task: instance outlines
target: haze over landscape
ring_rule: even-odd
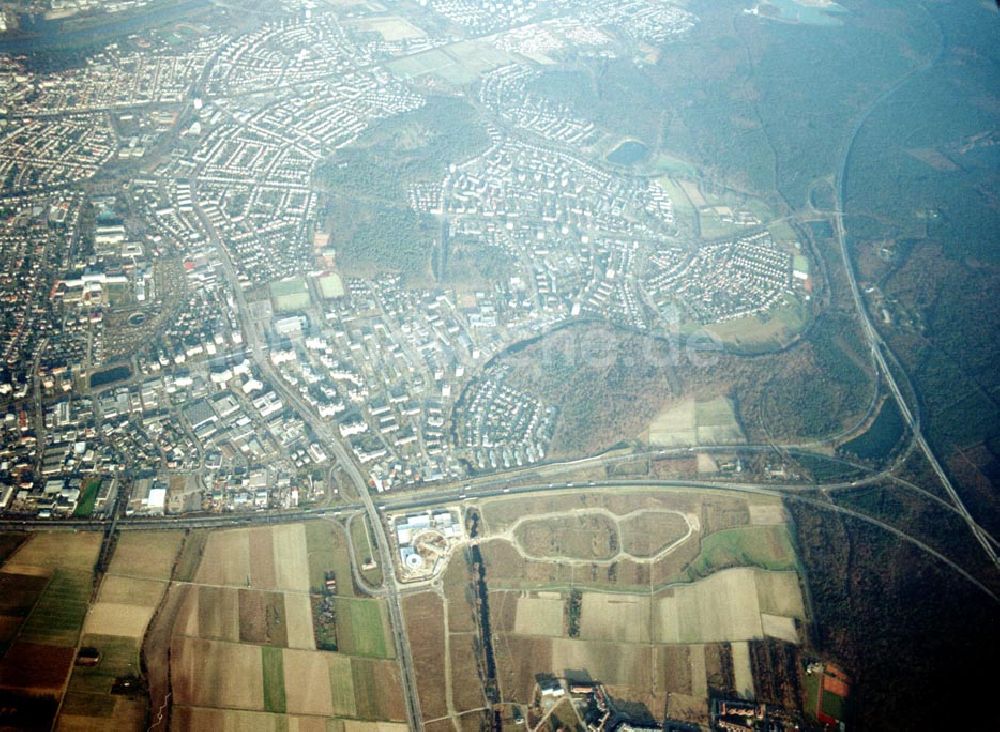
[[[996,3],[981,0],[0,0],[0,729],[82,730],[647,730],[947,730],[988,726],[1000,601],[998,481],[1000,474],[1000,186],[1000,17]]]

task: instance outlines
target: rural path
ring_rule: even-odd
[[[592,564],[611,564],[620,560],[630,560],[637,563],[650,564],[654,563],[671,553],[691,538],[694,533],[700,531],[700,520],[697,515],[669,509],[648,508],[635,510],[625,514],[617,514],[605,508],[596,507],[574,509],[569,512],[555,512],[526,515],[520,517],[502,531],[470,542],[477,543],[483,540],[503,539],[509,542],[524,559],[555,561],[571,565],[588,566]],[[565,520],[568,515],[578,516],[599,515],[610,519],[614,525],[618,550],[615,554],[602,558],[594,558],[574,557],[560,554],[546,555],[536,555],[528,552],[516,534],[518,528],[527,523]],[[686,533],[650,556],[638,556],[624,550],[625,538],[621,523],[631,518],[651,514],[677,515],[686,523]]]

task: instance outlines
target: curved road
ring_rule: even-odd
[[[988,537],[969,512],[921,431],[919,415],[908,406],[895,377],[887,361],[886,354],[895,362],[901,373],[906,375],[898,361],[875,328],[870,318],[857,282],[853,260],[848,247],[843,208],[846,198],[848,165],[860,131],[878,108],[914,78],[936,66],[944,56],[947,44],[943,33],[938,25],[942,40],[935,55],[926,62],[910,71],[877,98],[858,120],[844,146],[835,181],[836,209],[833,213],[836,236],[858,316],[873,357],[895,400],[902,416],[913,435],[913,440],[925,457],[954,505],[994,565],[1000,569],[1000,560]],[[933,13],[924,9],[933,19]]]

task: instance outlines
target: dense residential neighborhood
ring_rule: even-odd
[[[751,213],[727,211],[728,223],[747,234],[693,246],[676,223],[673,194],[655,178],[571,151],[597,145],[604,133],[581,112],[532,90],[543,65],[572,51],[613,58],[631,43],[659,43],[690,30],[696,18],[676,6],[637,0],[628,3],[524,2],[498,12],[492,3],[433,1],[421,12],[447,29],[427,33],[408,22],[359,11],[346,17],[305,8],[243,34],[198,32],[183,43],[168,34],[104,47],[78,67],[40,71],[11,57],[0,74],[4,103],[0,116],[0,250],[4,274],[3,456],[4,510],[47,517],[112,508],[120,495],[131,512],[151,514],[292,507],[335,499],[340,465],[314,425],[327,422],[355,459],[373,491],[381,492],[544,462],[559,410],[487,365],[511,345],[578,319],[597,319],[642,331],[659,332],[681,321],[703,325],[760,314],[801,298],[805,280],[793,276],[793,250],[776,242]],[[329,192],[317,184],[317,169],[381,123],[423,109],[437,90],[428,54],[458,53],[464,43],[486,60],[474,83],[477,101],[492,114],[486,150],[444,161],[445,176],[408,185],[405,204],[422,221],[436,221],[436,282],[410,278],[387,261],[364,276],[342,266],[344,243],[328,228]],[[509,261],[506,275],[478,286],[452,282],[446,272],[453,247]]]

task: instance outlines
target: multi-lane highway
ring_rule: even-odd
[[[962,567],[920,539],[899,528],[858,511],[834,504],[823,498],[822,494],[831,491],[853,489],[884,480],[886,476],[880,474],[856,481],[824,484],[802,483],[770,484],[721,481],[628,479],[577,482],[559,481],[508,486],[498,483],[494,485],[454,486],[433,493],[384,495],[375,500],[353,502],[336,507],[221,515],[205,515],[165,518],[135,516],[119,518],[117,530],[141,530],[189,528],[220,528],[282,522],[291,522],[351,515],[370,517],[373,510],[378,514],[419,510],[500,496],[527,496],[559,491],[672,490],[711,490],[770,496],[803,503],[819,510],[837,513],[873,525],[911,544],[943,563],[999,602],[997,595]],[[0,521],[1,530],[61,529],[66,530],[105,530],[112,519],[75,519],[71,520],[48,520]],[[394,581],[391,587],[371,588],[373,594],[387,598],[394,594],[398,603],[400,588]],[[385,575],[390,576],[393,564],[384,565]],[[380,558],[385,562],[387,558],[381,548],[388,543],[380,543]],[[412,658],[407,644],[407,662],[412,670]],[[997,543],[987,533],[986,539],[993,544]]]
[[[353,485],[361,506],[368,516],[374,534],[373,539],[383,567],[384,584],[383,593],[388,610],[392,632],[401,669],[401,679],[410,730],[422,730],[422,722],[410,647],[406,631],[390,547],[380,517],[369,492],[367,483],[341,441],[334,435],[328,424],[293,390],[289,388],[266,356],[266,340],[258,324],[250,318],[250,311],[232,259],[213,224],[198,206],[196,210],[219,253],[223,271],[235,294],[240,324],[249,344],[248,351],[255,364],[267,378],[273,388],[287,405],[292,406],[307,423],[318,440],[331,451]]]
[[[876,363],[899,408],[900,413],[911,432],[915,443],[927,460],[945,491],[966,523],[995,566],[1000,567],[1000,560],[988,536],[964,505],[952,482],[938,460],[923,434],[918,416],[909,408],[885,356],[889,348],[873,326],[862,298],[847,245],[842,212],[838,210],[834,215],[836,233],[848,279],[866,338]]]
[[[857,121],[844,145],[834,187],[836,200],[835,210],[831,212],[837,241],[852,297],[862,328],[873,358],[895,401],[904,420],[912,433],[914,442],[927,460],[945,491],[994,565],[1000,567],[997,553],[987,534],[977,523],[965,506],[951,481],[922,433],[919,416],[908,406],[886,357],[887,352],[892,358],[891,352],[871,321],[857,279],[843,218],[843,207],[847,197],[847,170],[853,148],[861,129],[879,107],[913,78],[935,66],[943,56],[944,42],[942,35],[942,42],[936,54],[927,61],[907,74],[879,96]]]

